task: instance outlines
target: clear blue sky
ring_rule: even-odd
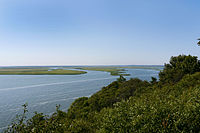
[[[142,64],[146,65],[153,64],[157,65],[166,63],[172,55],[187,54],[195,55],[200,57],[200,47],[196,46],[198,36],[200,38],[200,0],[0,0],[0,66],[19,65],[137,65]]]

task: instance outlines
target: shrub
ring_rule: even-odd
[[[164,70],[161,72],[159,74],[160,81],[163,83],[175,83],[182,79],[183,76],[187,74],[194,74],[196,72],[200,72],[200,63],[197,58],[198,57],[189,55],[188,56],[184,55],[180,55],[176,57],[171,57],[169,64],[165,64]]]

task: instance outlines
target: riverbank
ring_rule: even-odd
[[[99,71],[108,72],[111,74],[109,75],[116,76],[120,76],[118,75],[126,76],[130,76],[130,74],[126,73],[125,69],[120,68],[116,67],[81,67],[77,68],[74,69],[77,69],[86,70]]]

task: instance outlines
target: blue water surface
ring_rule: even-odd
[[[80,97],[85,96],[89,97],[93,94],[98,91],[104,86],[106,86],[117,79],[120,76],[111,76],[108,72],[92,71],[87,71],[87,74],[77,75],[1,75],[0,78],[0,130],[4,129],[13,121],[17,114],[22,113],[23,109],[21,105],[28,103],[29,117],[33,115],[35,111],[39,112],[43,112],[45,114],[49,115],[56,111],[56,105],[60,104],[63,111],[67,111],[71,103],[76,99]],[[132,76],[126,76],[127,79],[134,78],[136,77],[147,81],[151,80],[151,77],[155,77],[158,78],[159,71],[148,69],[126,69],[127,74],[128,72]]]

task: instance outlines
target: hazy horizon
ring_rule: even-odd
[[[59,0],[55,1],[43,0],[1,0],[0,3],[0,58],[0,66],[63,66],[96,65],[163,65],[168,62],[171,56],[176,56],[180,54],[189,54],[200,57],[200,47],[197,46],[197,40],[200,36],[200,26],[199,9],[200,1],[196,0],[176,0],[178,1],[170,0],[166,1],[154,0],[150,1],[142,0],[87,0],[83,1],[79,0],[72,1],[68,0]]]
[[[159,66],[164,66],[164,64],[162,65],[36,65],[30,66],[32,65],[28,66],[22,66],[24,65],[18,66],[0,66],[0,68],[3,67],[79,67],[79,66],[81,67],[84,66],[82,67],[87,66],[156,66],[161,67]]]

